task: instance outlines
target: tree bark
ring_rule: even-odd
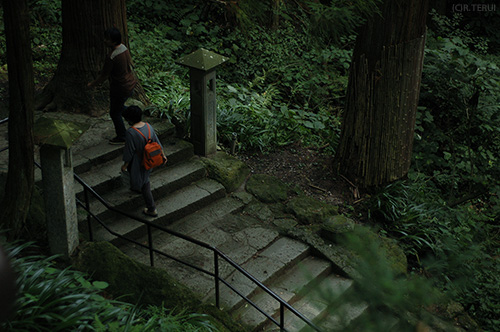
[[[10,238],[18,238],[24,228],[34,186],[34,140],[33,133],[34,111],[34,90],[33,67],[29,28],[29,16],[27,0],[3,0],[4,21],[6,37],[9,89],[9,120],[8,124],[9,158],[8,171],[5,188],[5,193],[1,205],[0,224],[7,230]]]
[[[97,89],[88,89],[86,84],[94,79],[102,68],[105,58],[109,51],[104,42],[104,31],[111,26],[119,29],[122,35],[122,41],[128,48],[128,35],[125,0],[102,0],[80,1],[62,0],[62,13],[63,39],[61,55],[55,75],[38,98],[37,103],[37,109],[73,111],[92,114],[98,110],[108,108],[108,86],[104,85]],[[141,87],[138,87],[139,95],[135,97],[147,104],[147,100]]]
[[[410,166],[413,141],[415,120],[419,94],[424,52],[426,27],[427,0],[386,0],[382,5],[381,14],[374,17],[362,28],[357,38],[352,61],[347,92],[347,101],[340,141],[335,160],[338,171],[361,187],[370,187],[389,183],[406,176]]]
[[[281,5],[282,0],[272,0],[272,11],[271,15],[272,15],[271,23],[271,27],[273,30],[277,30],[279,27],[280,16],[279,13]]]

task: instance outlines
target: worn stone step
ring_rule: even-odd
[[[227,232],[227,228],[221,226],[221,222],[240,211],[244,205],[241,201],[233,197],[225,197],[167,226],[167,228],[201,241],[218,248],[234,236]],[[214,272],[214,256],[213,251],[205,249],[182,239],[163,232],[153,232],[153,241],[155,249],[165,252],[175,257],[212,273]],[[213,297],[214,282],[213,278],[164,256],[155,255],[155,266],[164,269],[181,282],[203,296],[210,293]],[[122,251],[131,257],[145,264],[149,264],[149,253],[147,249],[133,244],[126,244],[119,247]],[[250,236],[247,243],[258,246],[252,239],[251,230],[244,233]],[[147,244],[147,238],[143,237],[139,241]],[[243,233],[236,232],[236,236],[244,236]],[[260,235],[262,231],[254,231]],[[274,236],[278,236],[277,231]]]
[[[235,236],[241,240],[245,237],[250,242],[241,241],[238,248],[248,248],[247,250],[237,250],[237,248],[233,248],[235,252],[231,250],[221,250],[226,243],[234,241],[233,235],[228,233],[217,227],[211,227],[199,232],[195,237],[205,242],[215,246],[229,257],[236,256],[247,261],[252,260],[252,255],[258,251],[256,248],[267,245],[278,236],[277,232],[269,233],[269,230],[260,227],[250,228],[240,231]],[[181,276],[180,280],[187,286],[194,290],[204,297],[205,301],[215,303],[215,280],[211,277],[194,273],[193,269],[172,261],[164,266],[165,270],[172,275]],[[172,252],[177,252],[181,258],[185,261],[195,265],[201,267],[210,272],[214,273],[214,253],[210,250],[202,249],[183,240],[177,239],[164,248],[165,251]],[[234,268],[224,261],[223,259],[219,258],[219,276],[226,279],[230,274],[234,272]],[[256,247],[246,246],[246,243],[255,243]],[[243,251],[248,255],[243,255]]]
[[[345,330],[354,331],[362,329],[368,325],[374,326],[376,323],[377,330],[390,332],[409,331],[418,330],[408,322],[411,321],[410,317],[406,317],[402,319],[398,318],[396,314],[390,311],[390,309],[382,311],[374,308],[374,306],[369,306],[362,313],[350,321],[349,321],[347,326],[342,330],[337,329],[332,331],[343,331]],[[442,331],[450,331],[454,329],[448,329],[443,327]],[[374,317],[378,321],[374,322]],[[325,329],[330,326],[325,325]],[[325,324],[329,321],[325,320]]]
[[[142,209],[135,209],[129,212],[141,218],[152,221],[161,226],[166,226],[220,198],[225,196],[225,188],[218,182],[208,179],[202,179],[167,196],[155,200],[158,212],[158,217],[154,218],[145,216],[141,213]],[[136,239],[144,235],[146,230],[146,226],[138,221],[118,215],[116,215],[106,220],[106,225],[114,231],[129,238]],[[118,246],[125,241],[110,233],[96,222],[93,222],[94,228],[93,234],[95,240],[104,241],[109,241]]]
[[[106,121],[98,121],[79,139],[71,149],[72,153],[72,162],[74,173],[80,175],[90,171],[94,168],[111,161],[115,159],[120,159],[123,153],[123,145],[112,145],[108,143],[108,139],[113,135],[111,123]],[[149,122],[153,123],[158,136],[164,147],[167,151],[172,142],[176,142],[179,140],[171,138],[175,131],[175,127],[170,123],[166,121],[161,121],[157,119],[148,119]],[[41,186],[41,170],[35,169],[35,182]],[[35,153],[35,161],[40,162],[38,153]],[[118,168],[118,175],[120,169]]]
[[[263,250],[257,253],[249,260],[240,266],[258,280],[265,285],[269,285],[272,281],[280,277],[287,267],[292,265],[301,260],[309,254],[309,246],[301,242],[285,237],[281,237]],[[227,263],[219,264],[233,270],[225,279],[232,285],[242,294],[247,297],[258,290],[256,284],[241,273],[229,267]],[[236,308],[247,303],[238,294],[225,285],[221,285],[221,306],[226,309]]]
[[[334,274],[330,274],[325,278],[314,288],[299,299],[291,303],[294,308],[316,324],[320,328],[324,331],[345,331],[346,326],[354,319],[363,313],[367,306],[366,304],[356,304],[346,303],[336,310],[333,311],[330,305],[334,298],[347,290],[352,284],[352,280]],[[314,331],[304,321],[289,311],[285,310],[285,328],[289,331]]]
[[[299,297],[316,285],[332,271],[332,264],[326,260],[313,256],[308,256],[295,265],[289,267],[283,275],[268,287],[285,301],[290,302]],[[233,317],[245,324],[245,325],[254,327],[253,331],[263,331],[263,327],[268,321],[267,317],[249,304],[245,304],[234,312]],[[280,303],[264,291],[259,291],[250,299],[268,314],[272,316],[279,315]]]
[[[99,122],[92,127],[85,133],[85,137],[80,139],[73,150],[74,173],[79,174],[89,171],[93,167],[111,160],[122,155],[123,145],[112,145],[108,143],[108,139],[102,136],[111,136],[114,134],[109,130],[113,128],[111,123]],[[158,136],[165,149],[170,137],[175,133],[175,127],[170,122],[153,118],[144,119],[153,125]]]
[[[121,153],[120,156],[92,168],[84,173],[79,174],[80,178],[97,192],[102,195],[111,190],[121,187],[122,183],[120,170],[123,163]],[[193,157],[193,149],[192,144],[181,140],[175,139],[164,145],[164,149],[168,160],[167,164],[153,169],[152,175],[165,169],[165,168],[169,168]],[[83,188],[79,183],[75,182],[75,191],[79,199],[83,199]]]
[[[154,198],[157,199],[167,195],[205,177],[206,173],[204,166],[195,156],[192,159],[178,164],[174,166],[152,173],[150,179],[152,193]],[[111,205],[118,209],[123,210],[132,208],[136,208],[143,205],[144,201],[141,194],[132,191],[126,186],[120,183],[115,190],[105,193],[101,197]],[[103,220],[112,216],[114,212],[107,210],[102,203],[94,199],[90,200],[90,208],[93,213]],[[87,217],[81,213],[80,222]],[[83,200],[82,195],[78,198]]]

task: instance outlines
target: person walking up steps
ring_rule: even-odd
[[[150,176],[151,170],[147,170],[143,167],[142,162],[146,140],[138,131],[139,131],[146,137],[150,137],[153,142],[157,142],[161,146],[164,163],[166,163],[166,158],[162,147],[153,127],[149,124],[142,121],[142,110],[137,106],[130,106],[123,111],[123,117],[131,127],[126,131],[125,138],[125,145],[123,155],[123,164],[121,168],[121,172],[129,172],[130,178],[130,189],[137,192],[141,192],[146,204],[146,208],[144,208],[143,213],[149,216],[156,217],[158,214],[152,194],[150,183]]]
[[[125,144],[125,135],[126,129],[122,117],[122,113],[125,107],[124,104],[127,99],[132,96],[133,91],[137,83],[132,67],[132,62],[130,54],[126,46],[122,44],[122,37],[120,31],[115,28],[106,29],[104,39],[106,44],[111,50],[105,61],[104,65],[98,77],[93,81],[87,84],[90,88],[94,87],[109,79],[110,85],[110,115],[114,125],[116,136],[109,141],[110,144]]]

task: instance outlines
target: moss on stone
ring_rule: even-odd
[[[288,213],[286,211],[286,205],[283,203],[273,203],[271,204],[267,204],[269,208],[272,212],[274,216],[274,219],[292,218],[292,216]]]
[[[318,224],[324,222],[327,218],[332,216],[338,214],[338,207],[322,202],[311,197],[305,196],[297,196],[289,201],[286,207],[286,211],[293,214],[298,220],[302,224],[310,224],[314,223]]]
[[[397,274],[407,274],[407,259],[402,249],[400,248],[395,240],[379,235],[368,227],[359,225],[355,226],[352,232],[345,232],[340,235],[338,233],[337,239],[344,235],[348,237],[352,235],[364,242],[366,248],[375,248],[382,258],[386,259],[393,272]]]
[[[275,219],[273,222],[273,223],[279,230],[283,231],[287,231],[291,230],[297,226],[298,224],[296,220],[295,219],[285,218],[283,219]]]
[[[407,274],[408,265],[407,258],[402,249],[395,240],[385,237],[381,237],[382,245],[382,249],[386,254],[390,264],[394,271],[399,274]]]
[[[250,203],[255,200],[254,196],[250,194],[245,191],[238,191],[240,192],[235,192],[231,194],[231,196],[236,198],[241,201],[245,205]]]
[[[189,289],[171,277],[163,270],[148,266],[134,261],[108,242],[91,242],[82,246],[73,264],[76,268],[89,273],[94,279],[109,282],[108,292],[124,301],[136,303],[160,306],[173,310],[181,310],[185,309],[191,312],[206,313],[215,318],[214,322],[221,331],[246,331],[241,325],[235,322],[227,313],[207,304],[203,304],[200,298]]]
[[[224,152],[217,152],[213,157],[207,158],[201,158],[207,169],[209,177],[221,183],[225,188],[227,192],[231,192],[239,188],[243,183],[250,172],[249,166]]]
[[[322,224],[321,227],[321,236],[326,239],[332,241],[336,241],[337,235],[350,231],[354,229],[355,225],[354,220],[350,219],[343,215],[336,215],[328,217]]]
[[[359,275],[354,268],[355,260],[355,255],[351,252],[343,247],[326,241],[317,234],[317,228],[308,226],[299,226],[286,231],[286,235],[301,241],[309,245],[313,248],[313,251],[319,255],[324,257],[332,263],[334,271],[339,274],[352,277]]]
[[[282,181],[275,177],[263,174],[255,174],[248,180],[246,186],[246,190],[255,196],[259,200],[265,203],[272,203],[284,201],[288,198],[289,187]]]
[[[274,219],[272,211],[268,208],[268,206],[260,202],[254,202],[256,203],[251,203],[247,205],[243,211],[243,213],[255,218],[263,222],[270,222]]]

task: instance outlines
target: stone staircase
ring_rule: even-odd
[[[152,189],[159,214],[157,218],[144,217],[141,213],[144,203],[141,195],[133,193],[122,182],[120,172],[122,147],[109,145],[102,137],[92,137],[75,147],[73,154],[75,172],[109,203],[119,209],[217,247],[229,257],[304,315],[315,322],[325,331],[343,331],[350,321],[363,313],[367,305],[355,306],[342,311],[342,315],[336,315],[330,311],[328,300],[324,295],[331,291],[346,291],[353,282],[346,277],[335,274],[331,263],[313,255],[309,246],[281,235],[273,228],[247,213],[246,208],[251,200],[251,195],[243,191],[228,194],[220,183],[208,178],[203,163],[194,155],[192,146],[187,142],[173,138],[174,128],[168,124],[151,120],[164,146],[169,162],[166,167],[155,169],[151,176]],[[154,248],[212,272],[214,268],[213,252],[171,235],[153,231]],[[155,266],[166,270],[169,274],[201,295],[205,301],[215,302],[215,284],[213,278],[175,261],[156,254]],[[272,316],[279,322],[279,303],[226,262],[219,260],[219,275]],[[257,331],[270,331],[279,329],[233,291],[220,283],[221,307],[230,311],[237,320]],[[93,199],[90,205],[93,212],[103,220],[109,228],[120,234],[134,239],[140,243],[147,243],[145,226],[107,210]],[[131,257],[145,264],[149,264],[149,252],[141,247],[121,240],[93,222],[94,240],[110,241]],[[285,309],[285,326],[288,331],[310,331],[305,323]],[[84,237],[88,232],[85,214],[79,210],[79,227]],[[77,197],[83,199],[82,188],[77,184]],[[100,125],[90,130],[100,130]]]

